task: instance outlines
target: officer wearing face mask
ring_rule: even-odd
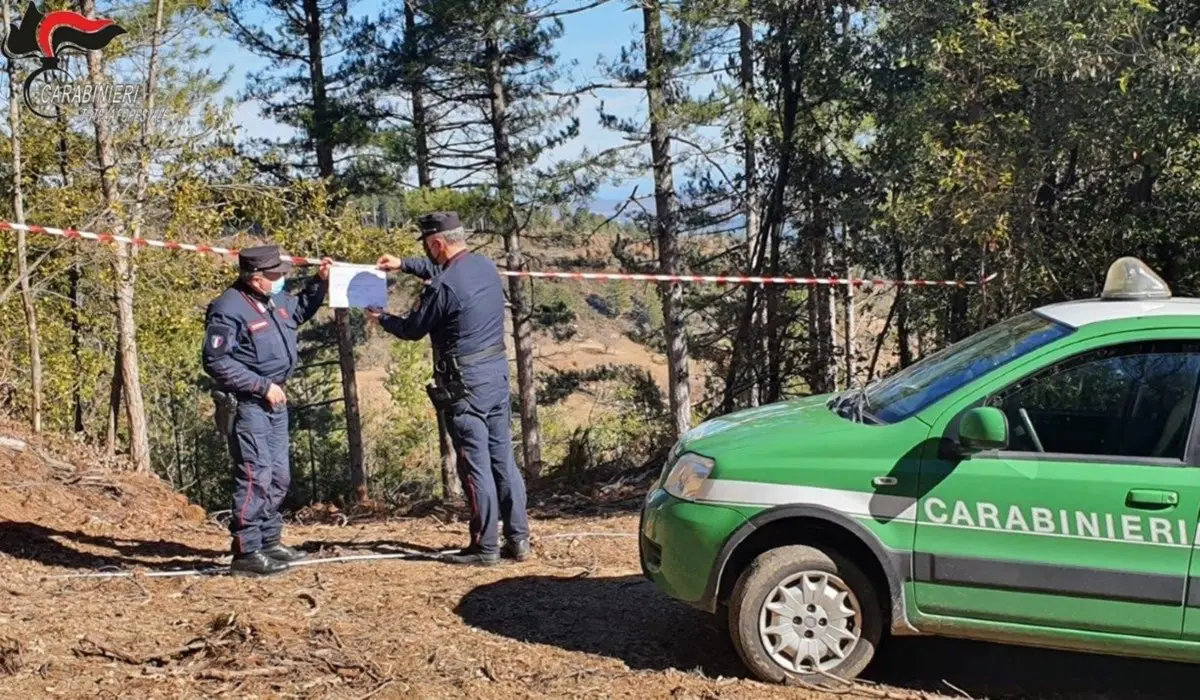
[[[281,543],[282,521],[280,510],[290,484],[288,419],[286,383],[297,367],[297,328],[317,313],[327,293],[330,258],[323,259],[317,273],[297,296],[282,291],[293,262],[274,245],[254,247],[239,251],[239,280],[208,306],[202,365],[216,386],[217,422],[227,435],[234,464],[234,489],[231,524],[233,559],[230,570],[235,575],[258,576],[280,573],[305,556]]]
[[[468,251],[464,231],[455,212],[439,212],[421,217],[418,221],[426,257],[400,258],[386,254],[377,261],[380,269],[407,273],[429,281],[408,315],[396,315],[368,309],[368,315],[389,333],[403,340],[418,340],[429,334],[439,357],[435,373],[435,386],[429,391],[437,409],[447,416],[451,437],[457,451],[459,472],[471,511],[470,544],[460,552],[439,557],[450,564],[493,565],[503,556],[522,561],[531,555],[524,480],[515,465],[510,424],[509,374],[504,342],[504,295],[500,275],[491,259]],[[499,519],[502,523],[506,543],[502,552],[498,540]]]

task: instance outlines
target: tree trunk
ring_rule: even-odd
[[[787,326],[781,320],[778,285],[771,285],[766,288],[765,310],[766,318],[765,334],[767,351],[766,356],[767,371],[765,403],[773,403],[782,399],[783,380],[782,376],[783,352],[783,336]],[[781,234],[782,222],[769,224],[770,237],[769,242],[769,276],[779,276],[781,255]]]
[[[753,32],[747,21],[738,21],[739,34],[739,66],[742,108],[742,147],[744,187],[742,209],[745,220],[745,232],[751,274],[761,275],[765,250],[765,231],[760,230],[759,212],[757,204],[757,176],[756,145],[749,118],[750,108],[755,101],[753,46]],[[760,295],[758,285],[746,285],[744,303],[737,334],[734,339],[722,402],[722,411],[727,414],[734,410],[738,394],[748,389],[747,403],[751,406],[759,405],[764,392],[760,383],[763,373],[758,370],[757,363],[745,361],[761,354],[751,349],[760,346],[765,319],[765,306],[759,302]],[[742,374],[747,365],[752,378],[748,380]]]
[[[146,102],[139,141],[139,164],[136,179],[136,193],[132,221],[133,238],[141,237],[151,155],[151,134],[154,123],[153,113],[156,93],[159,51],[162,31],[164,0],[158,0],[155,4],[155,26],[151,41],[151,50],[146,83]]]
[[[833,338],[833,294],[831,288],[825,285],[810,286],[808,295],[810,364],[809,369],[809,388],[814,393],[820,394],[832,391],[836,382],[836,363]],[[814,193],[810,202],[812,219],[808,227],[808,242],[811,265],[816,274],[825,275],[832,271],[832,259],[821,202]]]
[[[163,20],[163,0],[157,0],[155,12],[155,26],[151,41],[151,51],[146,84],[146,101],[138,147],[139,163],[136,178],[136,193],[131,226],[134,238],[141,238],[144,207],[147,192],[151,153],[151,132],[154,122],[153,112],[157,82],[158,62]],[[136,254],[136,250],[131,250],[128,265],[128,284],[122,286],[118,294],[119,304],[128,304],[132,320],[132,301],[134,286],[132,255]],[[149,471],[148,458],[144,465],[135,458],[136,468],[140,471]],[[140,406],[141,396],[139,387],[138,394],[139,411],[145,411]],[[121,253],[119,249],[118,254],[118,266],[121,266]],[[135,365],[137,361],[135,345],[133,351]],[[182,485],[182,465],[180,465],[180,485]],[[135,376],[135,382],[140,386],[140,378]],[[122,348],[126,347],[125,339],[121,339]],[[127,294],[128,302],[122,300]],[[65,161],[65,139],[63,145]],[[130,418],[131,429],[134,421]],[[132,412],[130,402],[126,402]]]
[[[323,47],[323,27],[321,21],[321,10],[318,0],[303,0],[313,114],[313,143],[320,177],[331,184],[335,176],[332,117],[327,92]],[[347,309],[337,309],[334,314],[343,396],[343,403],[348,444],[350,484],[358,503],[364,503],[368,494],[368,469],[362,437],[361,417],[356,384],[356,366],[353,341]]]
[[[354,346],[348,309],[335,309],[334,313],[339,355],[346,421],[349,456],[349,468],[350,482],[357,503],[365,503],[368,498],[368,476],[362,436],[356,378],[356,360],[354,356]]]
[[[658,252],[661,274],[674,275],[681,271],[676,225],[676,202],[667,109],[666,80],[667,65],[664,56],[662,20],[659,0],[648,0],[643,6],[646,82],[650,127],[650,142],[653,165]],[[683,289],[677,281],[659,286],[666,334],[670,406],[673,417],[674,437],[679,438],[689,429],[691,420],[690,377],[687,336],[683,314]]]
[[[119,435],[120,412],[122,403],[122,388],[123,378],[120,369],[122,365],[120,344],[114,352],[113,371],[110,386],[109,405],[105,445],[107,455],[112,456],[116,454]]]
[[[820,286],[819,290],[822,298],[821,315],[821,339],[823,384],[823,392],[835,391],[837,383],[837,361],[835,345],[836,291],[832,286]],[[834,271],[832,249],[827,237],[828,230],[822,221],[822,227],[818,232],[822,237],[822,255],[820,269],[825,277]]]
[[[746,225],[747,237],[755,236],[755,243],[751,254],[753,274],[762,276],[767,238],[767,230],[760,230],[760,201],[758,191],[757,144],[750,122],[750,110],[757,102],[757,94],[754,81],[755,69],[753,27],[748,19],[739,20],[739,43],[740,79],[746,111],[743,117],[743,137]],[[751,357],[764,358],[766,350],[765,330],[766,322],[766,310],[757,286],[751,286],[753,301],[750,305],[753,316],[750,326]],[[749,400],[750,406],[759,406],[766,391],[762,383],[763,373],[759,362],[752,362],[752,377]]]
[[[410,81],[409,87],[412,109],[412,115],[418,183],[421,188],[432,187],[428,139],[428,125],[424,99],[424,87],[425,73],[423,69],[420,74],[409,75]],[[404,0],[405,22],[405,40],[412,47],[417,30],[414,4],[417,0]],[[411,48],[406,54],[411,66],[418,64]]]
[[[74,250],[74,259],[69,270],[69,276],[71,311],[70,322],[72,359],[76,368],[82,368],[83,364],[82,353],[82,307],[83,303],[80,285],[82,275],[78,250]],[[73,382],[72,391],[73,431],[80,434],[85,433],[84,411],[82,394],[83,376],[76,376]]]
[[[958,341],[967,335],[968,327],[967,319],[968,309],[968,296],[966,287],[956,287],[951,290],[949,307],[947,331],[945,338],[941,345],[945,346]],[[942,279],[959,279],[958,259],[953,250],[947,249],[945,257],[945,273]]]
[[[409,87],[411,103],[418,184],[421,188],[432,188],[432,176],[430,164],[428,140],[428,124],[424,101],[424,87],[425,73],[410,75]],[[456,501],[463,496],[462,485],[457,472],[457,458],[443,411],[435,411],[437,420],[443,498]],[[416,0],[405,0],[405,39],[410,42],[417,32],[414,4]],[[438,351],[430,340],[434,366],[439,360]],[[408,58],[412,64],[417,64],[410,49]]]
[[[767,205],[767,214],[762,225],[769,230],[769,275],[780,276],[782,228],[785,215],[785,196],[792,174],[795,150],[796,127],[799,110],[800,93],[796,84],[798,78],[794,77],[794,49],[787,35],[783,34],[780,39],[778,62],[779,82],[781,89],[780,114],[781,150]],[[766,403],[781,400],[783,388],[783,341],[787,326],[780,314],[780,291],[777,284],[766,287],[766,319],[767,351]]]
[[[844,351],[846,387],[850,388],[855,385],[856,365],[856,341],[855,290],[853,282],[853,267],[851,263],[851,246],[849,230],[844,228],[843,233],[845,266],[847,281],[844,290]]]
[[[133,259],[136,253],[128,244],[117,244],[115,267],[117,282],[116,299],[119,366],[113,368],[121,377],[130,435],[130,456],[133,469],[140,472],[149,472],[151,467],[147,419],[141,386],[134,306],[136,271]],[[94,96],[92,107],[95,113],[93,120],[95,135],[97,160],[100,168],[100,183],[107,214],[118,234],[122,226],[117,215],[119,208],[119,195],[116,183],[116,163],[111,134],[108,129],[106,109],[103,90],[102,55],[100,51],[90,51],[88,55],[88,73]],[[93,19],[95,12],[95,0],[81,0],[81,11],[86,16]]]
[[[313,143],[320,177],[331,181],[335,173],[331,119],[327,94],[326,77],[324,70],[323,37],[323,30],[319,0],[303,0],[306,35],[308,45],[311,94],[313,107]]]
[[[897,341],[900,369],[913,364],[913,359],[908,321],[908,288],[904,285],[898,285],[896,289],[896,303]],[[894,274],[897,281],[905,278],[904,253],[900,243],[896,242],[893,247],[894,263]]]
[[[30,405],[30,420],[34,434],[41,433],[43,412],[43,377],[36,305],[30,283],[27,256],[27,233],[22,229],[16,232],[17,263],[20,292],[25,320],[30,362],[31,390]],[[11,59],[7,61],[9,92],[9,119],[13,175],[12,201],[15,223],[25,224],[22,183],[23,167],[21,156],[21,130],[17,75],[15,61]],[[3,24],[6,29],[10,27],[10,12],[7,0],[0,0],[3,10]]]
[[[182,444],[179,427],[181,423],[178,413],[178,404],[174,392],[168,393],[170,406],[172,435],[175,449],[175,473],[168,468],[167,472],[170,479],[172,488],[178,490],[184,485],[183,466],[183,455]]]
[[[513,271],[523,269],[520,235],[514,209],[515,195],[506,98],[499,46],[495,37],[487,39],[487,73],[498,190],[501,206],[505,209],[504,238],[507,268]],[[513,323],[525,472],[529,478],[537,478],[541,472],[540,424],[537,409],[537,399],[533,358],[534,351],[530,303],[521,277],[509,277],[509,298]]]
[[[896,296],[890,306],[889,311],[882,329],[876,340],[872,356],[867,372],[865,384],[870,384],[874,379],[880,354],[884,343],[890,330],[891,325],[899,305],[900,297]]]
[[[82,350],[82,316],[83,300],[81,287],[82,269],[78,244],[74,244],[72,252],[73,259],[68,274],[71,309],[70,322],[70,339],[72,358],[75,367],[79,368],[83,367]],[[58,148],[60,173],[64,191],[70,191],[74,184],[73,175],[69,165],[68,140],[68,125],[60,107],[56,107],[56,126],[59,131],[59,139]],[[81,434],[85,432],[83,397],[82,393],[83,379],[77,376],[72,386],[73,431]]]

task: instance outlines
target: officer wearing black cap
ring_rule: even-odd
[[[316,275],[299,295],[283,293],[285,281],[294,264],[275,245],[247,248],[239,252],[239,279],[207,307],[206,332],[202,354],[204,369],[217,386],[214,395],[218,405],[218,422],[227,435],[234,464],[234,489],[231,524],[233,559],[230,570],[236,575],[269,575],[286,570],[291,562],[303,559],[303,554],[281,544],[282,518],[279,510],[290,486],[288,418],[285,384],[297,367],[297,327],[314,316],[325,298],[331,259],[323,259]]]
[[[432,393],[436,407],[447,415],[458,458],[459,472],[471,511],[470,544],[458,553],[441,556],[441,560],[453,563],[484,565],[496,564],[502,555],[524,561],[530,555],[525,486],[514,459],[510,422],[509,372],[504,343],[504,295],[500,276],[492,260],[468,251],[464,232],[456,212],[438,212],[421,217],[418,221],[426,256],[401,259],[387,254],[378,260],[379,269],[409,273],[429,281],[410,312],[403,316],[367,310],[383,329],[401,339],[417,341],[429,333],[439,356]],[[504,550],[499,547],[498,520],[503,520]]]

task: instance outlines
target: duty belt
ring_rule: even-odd
[[[498,343],[473,353],[462,355],[453,356],[459,367],[468,366],[479,362],[505,353],[505,347],[502,343]]]
[[[463,355],[449,355],[439,358],[434,370],[435,382],[427,386],[427,391],[437,410],[443,410],[454,402],[467,396],[467,390],[460,371],[465,366],[469,366],[490,358],[504,355],[505,349],[503,344],[499,343],[476,352]]]

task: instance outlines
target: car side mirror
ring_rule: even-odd
[[[999,408],[986,406],[970,409],[961,420],[958,433],[958,443],[963,452],[967,453],[1006,448],[1009,443],[1008,418]]]

